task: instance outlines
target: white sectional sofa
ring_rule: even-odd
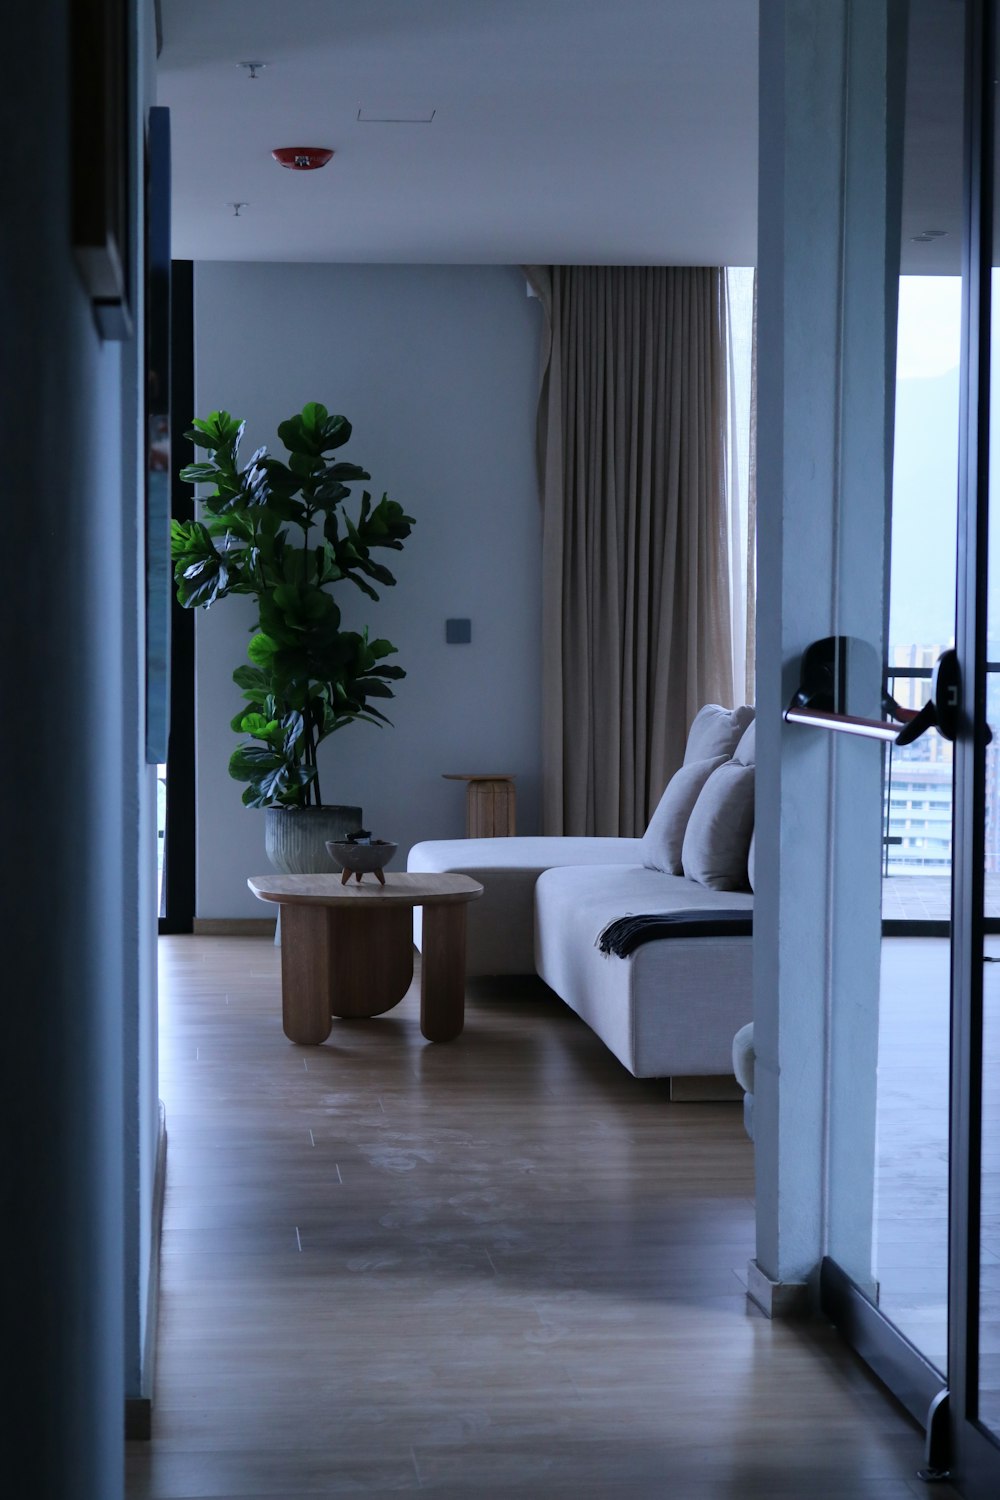
[[[707,705],[691,724],[683,766],[671,779],[642,839],[545,837],[430,841],[414,845],[407,860],[410,871],[462,871],[483,882],[484,894],[468,911],[467,971],[469,976],[536,973],[584,1020],[635,1076],[682,1078],[731,1075],[733,1036],[751,1017],[753,769],[754,753],[753,710]]]

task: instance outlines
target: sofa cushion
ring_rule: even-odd
[[[682,848],[682,869],[687,878],[713,890],[748,890],[748,855],[754,820],[754,766],[739,763],[735,759],[726,762],[708,777],[691,813]]]
[[[732,755],[732,760],[738,764],[751,766],[755,765],[755,721],[752,721],[743,732]]]
[[[751,891],[755,891],[755,828],[751,838],[748,852],[747,871],[747,879],[749,887]]]
[[[684,764],[670,780],[640,842],[641,863],[647,868],[675,875],[682,874],[682,846],[690,814],[708,777],[726,762],[727,755],[721,754],[712,758]]]
[[[704,705],[696,715],[689,729],[684,758],[685,765],[721,756],[731,757],[748,726],[753,722],[755,711],[751,706],[740,706],[732,710],[715,704]]]

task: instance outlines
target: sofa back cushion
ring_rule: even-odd
[[[640,852],[644,867],[675,875],[682,874],[682,847],[690,814],[709,776],[726,763],[728,756],[721,754],[711,758],[684,764],[670,780],[640,842]]]
[[[732,755],[732,760],[738,764],[755,766],[755,722],[751,721],[742,734]]]
[[[689,729],[684,758],[685,765],[721,756],[732,757],[747,728],[754,720],[754,709],[748,705],[730,709],[714,704],[703,706],[696,715]]]
[[[683,764],[668,784],[640,842],[640,850],[645,867],[676,875],[682,875],[682,850],[689,817],[708,778],[743,746],[749,747],[751,764],[753,736],[747,734],[753,727],[755,711],[750,705],[730,709],[714,703],[704,706],[696,715],[689,730]]]
[[[691,812],[682,846],[682,871],[685,876],[711,889],[744,891],[748,889],[748,855],[754,824],[754,766],[734,758],[723,764],[707,778]]]

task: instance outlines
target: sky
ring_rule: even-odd
[[[890,649],[906,644],[935,645],[949,643],[954,633],[959,374],[961,311],[961,279],[956,277],[901,277],[900,282],[893,489],[892,560],[890,595]]]
[[[937,645],[951,642],[954,631],[961,304],[961,282],[959,277],[902,277],[900,281],[893,492],[892,561],[890,589],[890,648],[904,644]],[[998,497],[992,507],[997,519],[990,532],[989,657],[1000,660],[1000,329],[993,335],[994,364],[991,409],[993,437],[990,461],[991,493]],[[994,322],[1000,326],[1000,270],[993,270]]]

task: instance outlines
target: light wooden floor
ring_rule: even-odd
[[[825,1327],[771,1324],[747,1303],[741,1278],[753,1250],[752,1155],[737,1105],[670,1104],[664,1085],[634,1080],[580,1022],[541,988],[472,986],[465,1034],[441,1048],[420,1039],[415,988],[399,1008],[376,1020],[338,1023],[322,1048],[294,1048],[283,1039],[279,1016],[278,951],[262,939],[162,939],[162,1079],[169,1143],[154,1441],[128,1445],[129,1500],[290,1500],[319,1495],[380,1497],[424,1489],[443,1500],[559,1500],[907,1500],[927,1493],[914,1474],[922,1461],[922,1436]]]

